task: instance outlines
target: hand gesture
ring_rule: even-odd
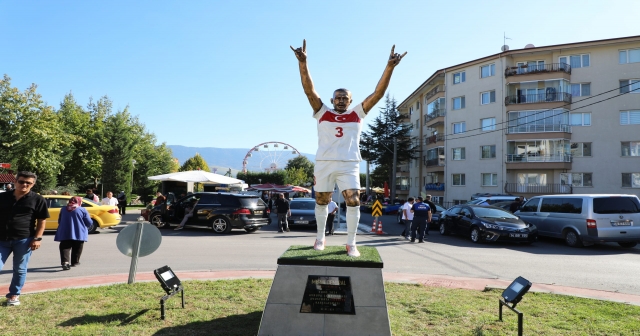
[[[407,53],[408,52],[405,52],[401,55],[397,53],[394,53],[395,45],[393,45],[391,51],[390,56],[388,61],[388,65],[390,65],[394,67],[399,64],[401,60]]]
[[[299,48],[295,49],[291,46],[290,45],[291,50],[293,50],[295,54],[295,55],[299,62],[305,62],[307,57],[306,52],[306,39],[304,39],[302,48]]]

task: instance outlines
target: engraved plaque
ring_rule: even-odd
[[[309,275],[308,278],[301,306],[300,313],[337,314],[344,314],[355,315],[355,308],[350,281],[350,277],[340,276],[323,276]]]

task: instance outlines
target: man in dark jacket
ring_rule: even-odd
[[[431,201],[431,195],[427,195],[426,194],[424,203],[426,203],[429,207],[431,211],[431,215],[432,217],[436,210],[436,205],[432,202]],[[429,231],[431,222],[431,218],[426,224],[425,233],[427,235],[429,235]]]
[[[119,203],[118,206],[120,213],[120,215],[126,215],[126,207],[127,199],[126,195],[124,191],[121,191],[119,195],[117,197]]]
[[[277,211],[279,232],[283,232],[284,231],[289,232],[290,230],[288,226],[288,222],[286,218],[290,216],[290,208],[289,201],[284,198],[284,194],[280,193],[275,203]]]
[[[14,306],[20,304],[19,297],[23,286],[26,280],[28,262],[32,253],[40,247],[45,227],[45,222],[49,215],[45,199],[40,195],[31,190],[37,179],[36,173],[22,171],[17,174],[16,188],[11,192],[0,193],[0,269],[2,269],[9,255],[13,253],[13,275],[7,296],[7,305]]]
[[[419,243],[424,243],[424,231],[427,223],[431,221],[431,210],[427,203],[423,203],[423,198],[418,196],[417,202],[413,204],[411,211],[415,214],[412,223],[411,242],[415,242],[416,234],[416,230],[417,232]]]
[[[519,210],[522,205],[523,197],[519,197],[515,199],[515,200],[510,206],[510,212],[514,213],[518,210]]]

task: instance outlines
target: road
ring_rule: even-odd
[[[511,280],[520,275],[533,282],[611,291],[640,295],[640,282],[635,278],[640,272],[640,248],[624,249],[614,244],[606,244],[577,249],[566,247],[561,240],[542,240],[530,246],[506,243],[475,245],[465,237],[440,235],[432,230],[426,244],[410,243],[398,236],[403,228],[396,223],[393,216],[383,216],[384,229],[389,235],[358,234],[358,244],[377,247],[383,259],[385,272],[417,273]],[[288,233],[278,233],[274,223],[254,233],[235,230],[230,235],[218,235],[206,228],[188,228],[182,231],[162,230],[163,240],[159,249],[151,255],[140,259],[137,272],[148,272],[168,264],[174,271],[229,270],[275,270],[277,258],[291,245],[312,245],[316,231],[295,229]],[[130,259],[117,250],[115,242],[118,232],[127,225],[122,224],[112,229],[100,229],[99,233],[90,235],[89,240],[85,245],[80,266],[64,272],[60,268],[58,244],[51,233],[45,234],[41,248],[33,253],[29,266],[28,281],[64,278],[88,275],[129,273]],[[0,274],[0,284],[8,284],[11,279],[11,257]],[[346,235],[327,236],[327,245],[345,245]],[[371,225],[372,218],[367,214],[363,214],[361,224]],[[135,215],[127,215],[126,220],[135,220]]]

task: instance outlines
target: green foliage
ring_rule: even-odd
[[[280,170],[271,173],[265,172],[250,172],[244,173],[239,171],[236,178],[244,181],[248,184],[260,184],[269,183],[282,185],[285,184],[286,176],[286,172],[284,170]]]
[[[384,181],[388,181],[389,175],[391,172],[391,168],[387,166],[381,166],[376,166],[372,172],[370,172],[370,179],[371,187],[378,187],[382,188],[384,185]]]
[[[293,167],[293,168],[284,169],[285,173],[285,178],[284,180],[285,184],[289,184],[299,186],[304,186],[308,181],[308,177],[303,168],[297,168]]]
[[[387,173],[386,179],[390,183],[393,163],[393,158],[394,138],[397,138],[397,163],[406,162],[417,157],[413,149],[411,142],[410,133],[412,125],[403,123],[403,120],[397,110],[397,102],[387,94],[385,98],[385,106],[381,109],[381,113],[373,122],[370,126],[370,130],[362,133],[360,148],[363,158],[378,166],[386,167]]]
[[[202,170],[208,172],[210,172],[209,166],[199,153],[196,153],[194,156],[186,160],[183,164],[179,169],[179,171],[183,171]]]
[[[309,160],[306,156],[300,155],[296,157],[289,160],[285,168],[287,170],[293,168],[301,168],[304,172],[306,179],[301,183],[290,183],[297,185],[302,185],[305,183],[312,183],[314,174],[314,163]]]

